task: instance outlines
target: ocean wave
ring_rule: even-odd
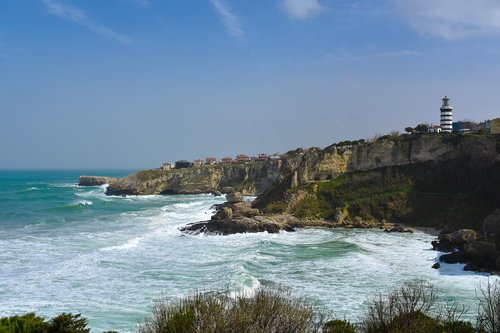
[[[259,280],[254,276],[250,274],[244,269],[244,273],[241,274],[241,278],[239,281],[240,284],[236,286],[237,291],[231,291],[229,296],[232,298],[243,297],[253,297],[255,294],[262,286]]]
[[[22,190],[21,192],[34,191],[40,190],[40,188],[34,187],[30,187],[30,188]]]
[[[135,237],[120,245],[110,246],[100,249],[103,251],[115,251],[113,250],[122,251],[129,250],[138,247],[138,246],[143,239],[143,237]]]
[[[89,200],[81,200],[83,201],[79,201],[73,204],[73,206],[80,206],[78,205],[88,206],[93,205],[93,202]]]
[[[78,184],[74,183],[49,183],[48,185],[52,186],[50,187],[61,188],[77,188],[78,186]]]

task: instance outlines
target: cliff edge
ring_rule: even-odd
[[[500,138],[495,136],[442,134],[438,135],[413,135],[380,138],[377,142],[343,147],[332,146],[322,150],[309,150],[302,155],[297,164],[284,170],[277,182],[254,201],[253,206],[268,214],[291,214],[302,219],[322,219],[350,227],[362,221],[370,221],[376,224],[387,222],[446,228],[456,228],[465,227],[480,230],[483,219],[500,205]]]
[[[163,194],[198,194],[222,191],[229,187],[245,195],[257,195],[268,189],[281,173],[282,160],[270,160],[238,164],[228,163],[181,169],[165,170],[150,170],[140,171],[112,182],[105,193],[111,195],[140,195]]]

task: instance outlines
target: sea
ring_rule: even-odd
[[[436,237],[425,233],[386,233],[380,230],[361,230],[306,228],[295,232],[240,234],[227,236],[207,235],[185,235],[178,229],[186,224],[209,219],[213,211],[213,205],[223,203],[225,198],[208,195],[193,195],[105,196],[105,187],[77,187],[79,175],[88,174],[121,177],[131,170],[75,170],[11,171],[0,171],[0,317],[33,312],[48,318],[64,312],[80,313],[87,318],[93,333],[116,329],[120,332],[133,332],[157,300],[163,297],[174,299],[196,293],[213,291],[250,294],[261,287],[286,289],[294,295],[307,301],[330,318],[346,319],[356,322],[362,318],[368,302],[380,293],[385,294],[407,282],[422,280],[432,283],[438,290],[441,302],[457,301],[470,309],[464,318],[473,319],[477,311],[476,292],[478,285],[494,278],[487,275],[463,271],[463,265],[443,265],[440,270],[431,269],[441,253],[432,250],[430,242]]]

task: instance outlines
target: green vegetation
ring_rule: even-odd
[[[147,317],[145,323],[138,328],[138,333],[152,333],[239,332],[243,333],[250,332],[264,333],[268,332],[285,333],[292,332],[310,333],[315,332],[334,333],[500,333],[500,282],[490,283],[480,287],[478,295],[479,308],[476,327],[471,323],[460,319],[467,311],[454,303],[437,306],[437,292],[432,285],[421,281],[407,283],[385,296],[379,295],[369,301],[365,317],[356,325],[344,320],[324,321],[325,315],[313,311],[312,307],[302,300],[297,300],[285,292],[261,289],[252,297],[237,296],[233,298],[218,293],[200,294],[177,301],[163,299],[154,305],[151,315]]]
[[[299,300],[293,298],[286,292],[261,289],[252,297],[237,296],[233,298],[223,294],[212,293],[206,294],[200,294],[177,301],[171,301],[163,299],[156,303],[153,307],[151,316],[147,317],[144,324],[138,328],[138,333],[171,333],[178,332],[189,333],[193,332],[216,333],[234,332],[245,333],[263,333],[267,332],[298,333],[319,332],[319,326],[311,306]]]
[[[308,302],[292,297],[290,293],[282,290],[259,289],[253,296],[238,295],[232,297],[227,293],[201,293],[178,300],[163,298],[155,303],[150,314],[137,329],[137,333],[268,333],[410,333],[500,333],[500,282],[496,281],[481,285],[477,294],[478,300],[478,312],[476,326],[460,319],[468,310],[453,303],[438,306],[438,293],[432,285],[421,281],[411,283],[407,283],[385,296],[381,294],[369,300],[364,318],[357,324],[337,319],[325,321],[326,316],[315,311]],[[27,315],[0,318],[0,333],[89,333],[86,319],[80,316],[64,313],[48,321],[32,313]]]
[[[442,162],[427,162],[418,164],[380,168],[368,171],[348,172],[331,180],[310,182],[298,188],[290,188],[291,176],[286,178],[256,200],[257,207],[266,213],[276,213],[287,212],[303,219],[323,219],[337,222],[341,220],[352,222],[356,219],[367,221],[381,221],[447,228],[471,228],[479,230],[485,217],[495,210],[500,199],[500,194],[496,189],[500,187],[500,175],[497,171],[499,163],[483,166],[473,160],[465,158]]]
[[[74,315],[70,313],[63,313],[47,321],[43,317],[36,316],[33,312],[25,315],[19,316],[6,317],[0,319],[0,333],[89,333],[90,329],[87,326],[87,320],[79,314]]]

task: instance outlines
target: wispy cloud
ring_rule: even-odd
[[[102,24],[91,19],[86,12],[79,8],[69,4],[56,0],[42,0],[42,2],[50,13],[54,15],[79,25],[99,35],[110,38],[125,44],[131,44],[132,42],[131,38],[125,35],[121,34]]]
[[[471,36],[500,33],[500,1],[496,0],[392,0],[396,5],[408,19],[412,26],[423,34],[446,39],[457,39]]]
[[[314,16],[320,13],[326,9],[318,0],[282,0],[282,6],[287,14],[294,18],[301,19],[306,19],[310,17]]]
[[[211,4],[219,15],[228,33],[232,36],[238,39],[242,38],[245,33],[241,25],[240,21],[231,11],[228,5],[222,0],[210,0]]]

